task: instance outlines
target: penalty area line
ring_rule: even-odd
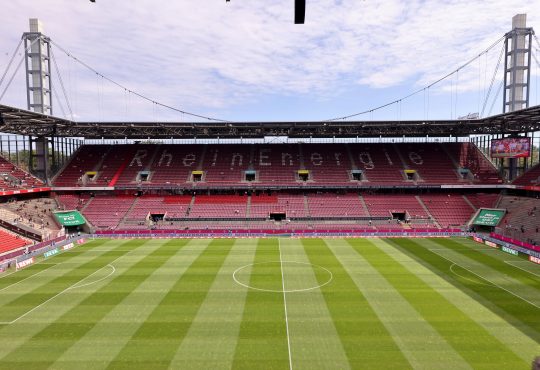
[[[534,272],[515,265],[515,263],[526,263],[530,264],[530,262],[528,261],[509,261],[505,260],[504,262],[507,264],[526,272],[536,276],[540,277],[540,274],[538,274]]]
[[[71,290],[84,287],[101,282],[109,277],[114,274],[116,270],[112,263],[114,263],[121,258],[126,256],[132,251],[137,250],[137,247],[126,254],[120,256],[116,258],[108,264],[102,267],[95,271],[91,274],[86,276],[62,291],[26,312],[12,321],[6,321],[0,322],[0,325],[9,325],[14,323],[23,318],[29,314],[34,311],[61,295]],[[79,284],[103,269],[106,267],[110,267],[112,270],[108,275],[98,280],[88,283],[80,285]]]
[[[539,309],[540,309],[540,307],[536,304],[505,288],[480,275],[474,272],[467,268],[460,265],[452,260],[449,259],[440,254],[435,251],[428,249],[429,250],[433,253],[446,260],[450,262],[454,265],[459,267],[470,272],[472,274],[473,274],[479,278],[484,280],[493,285],[493,286],[505,291],[510,294],[522,300]],[[450,271],[453,272],[453,273],[463,278],[465,278],[462,276],[457,274],[452,270]]]
[[[19,281],[9,285],[5,287],[0,289],[0,293],[1,292],[22,282],[38,275],[49,270],[52,267],[57,265],[58,264],[54,264],[50,263],[51,264],[42,264],[44,265],[48,265],[48,267],[23,279]]]
[[[9,325],[14,323],[51,301],[62,294],[71,290],[84,287],[90,285],[98,283],[104,280],[112,275],[116,271],[114,267],[110,264],[109,264],[97,270],[91,274],[87,276],[50,298],[21,315],[15,319],[11,321],[0,322],[0,325]],[[79,286],[78,284],[102,270],[105,267],[111,267],[113,271],[106,276],[96,281],[85,284]]]

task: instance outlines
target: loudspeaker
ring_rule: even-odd
[[[306,0],[295,0],[295,24],[304,24],[305,20]]]

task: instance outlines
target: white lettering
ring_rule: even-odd
[[[288,159],[288,166],[293,166],[293,162],[292,155],[288,153],[282,153],[282,166],[286,166],[287,161]]]
[[[242,166],[243,160],[243,156],[239,153],[233,153],[231,163],[231,168],[235,166],[236,159],[237,161],[238,159],[238,166]]]
[[[365,169],[370,170],[375,168],[373,167],[375,167],[370,154],[369,152],[361,152],[359,155],[359,159],[362,164],[363,164]]]
[[[339,166],[341,166],[340,158],[342,154],[343,153],[334,153],[334,157],[336,161],[336,165]]]
[[[262,166],[271,166],[271,163],[265,161],[269,159],[269,155],[271,151],[271,149],[261,149],[259,153],[259,165]]]
[[[390,157],[388,152],[385,150],[384,149],[384,154],[387,160],[389,165],[393,165],[393,163]]]
[[[192,166],[195,162],[196,158],[195,154],[191,153],[183,157],[182,162],[184,166],[184,167],[188,167]]]
[[[318,166],[322,165],[322,156],[318,153],[312,153],[311,156],[311,161],[314,166]]]
[[[138,167],[142,167],[142,159],[146,157],[148,155],[148,151],[145,149],[139,149],[135,154],[135,155],[130,163],[129,167],[133,166],[134,162],[135,164],[136,162]]]
[[[158,163],[158,166],[161,166],[163,161],[167,158],[166,167],[169,167],[171,162],[173,158],[171,153],[169,153],[165,150],[164,149]]]
[[[212,166],[214,167],[216,164],[217,158],[219,153],[220,152],[216,149],[213,156],[212,161],[211,167]]]
[[[409,158],[413,163],[417,165],[421,165],[423,164],[423,160],[421,156],[418,153],[414,152],[409,152]]]

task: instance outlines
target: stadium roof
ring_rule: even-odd
[[[326,121],[260,122],[92,122],[77,122],[3,105],[0,105],[0,132],[33,136],[45,136],[120,139],[125,138],[140,139],[153,138],[157,139],[174,138],[261,138],[267,136],[285,136],[298,138],[317,137],[392,137],[407,136],[411,137],[434,136],[465,136],[483,134],[507,134],[540,131],[540,105],[513,112],[480,119],[396,121]]]

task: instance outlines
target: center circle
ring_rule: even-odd
[[[280,293],[303,292],[320,288],[330,283],[333,279],[333,275],[331,271],[321,266],[305,262],[285,261],[269,261],[244,265],[235,270],[232,275],[234,281],[241,286],[251,289],[260,291]],[[313,283],[313,279],[320,274],[325,277],[322,284]]]

